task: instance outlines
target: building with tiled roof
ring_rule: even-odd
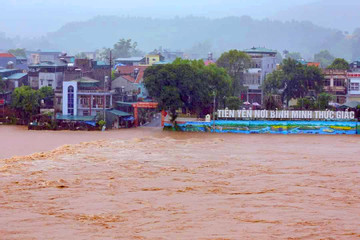
[[[128,100],[137,101],[137,97],[147,98],[143,96],[147,96],[147,92],[143,86],[143,81],[144,73],[147,67],[148,66],[118,66],[116,70],[116,74],[118,77],[112,81],[111,85],[111,89],[116,91],[119,94],[115,98],[120,101],[124,101]]]
[[[13,55],[9,53],[0,53],[0,68],[6,68],[10,67],[9,64],[10,62],[10,65],[15,66],[16,62],[16,57]]]

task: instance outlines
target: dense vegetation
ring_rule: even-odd
[[[230,96],[230,92],[232,80],[225,69],[217,67],[214,63],[206,67],[202,60],[195,61],[177,59],[174,63],[170,64],[154,66],[147,68],[144,75],[144,79],[145,85],[149,93],[159,104],[159,109],[168,110],[173,120],[175,120],[177,116],[176,110],[182,108],[184,112],[188,112],[195,113],[200,116],[210,112],[213,105],[214,97],[217,105],[224,104],[226,97]]]

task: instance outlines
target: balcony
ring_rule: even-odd
[[[325,86],[324,88],[325,92],[327,92],[334,95],[346,95],[347,93],[347,88],[344,86]]]

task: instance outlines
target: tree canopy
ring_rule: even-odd
[[[244,83],[244,71],[249,68],[251,63],[251,59],[250,56],[243,52],[236,50],[231,50],[223,53],[217,61],[216,63],[218,66],[226,69],[228,74],[230,75],[233,80],[232,83],[232,95],[237,96],[241,96],[241,93],[244,89],[243,85]]]
[[[212,107],[212,102],[214,95],[216,98],[218,103],[224,100],[230,91],[231,79],[224,69],[220,68],[213,64],[205,66],[203,60],[192,60],[194,61],[177,59],[171,64],[153,66],[146,69],[144,76],[144,82],[150,96],[156,100],[159,104],[159,108],[165,110],[169,110],[171,116],[174,121],[176,118],[176,111],[180,108],[186,109],[188,111],[197,113],[197,115],[206,114],[202,111],[208,109],[207,113],[211,112],[208,110]]]
[[[26,52],[25,48],[17,48],[15,49],[10,49],[9,48],[8,53],[12,54],[17,57],[26,57]]]
[[[12,103],[11,105],[24,120],[27,121],[31,118],[31,116],[39,112],[40,103],[40,99],[39,92],[36,90],[31,89],[29,86],[22,86],[18,88],[17,88],[13,91],[12,98]]]
[[[291,58],[289,59],[297,60],[302,59],[302,57],[300,53],[298,52],[290,52],[286,50],[284,51],[285,55],[285,58]]]
[[[336,58],[332,63],[332,64],[327,67],[329,69],[333,69],[348,70],[350,67],[348,62],[344,59],[340,58]]]
[[[3,81],[1,75],[0,78],[0,93],[3,93],[5,91],[6,85],[4,81],[4,79]]]
[[[141,51],[137,49],[137,42],[132,42],[132,40],[131,39],[127,39],[121,38],[118,42],[114,44],[113,48],[104,48],[100,51],[98,51],[99,53],[99,58],[104,61],[109,62],[110,58],[110,50],[112,53],[112,58],[111,60],[118,58],[125,58],[138,56],[142,56],[144,53]]]
[[[268,75],[262,86],[265,94],[280,94],[281,91],[282,98],[288,102],[293,98],[303,98],[308,95],[321,93],[323,90],[323,81],[324,77],[320,69],[314,66],[310,66],[304,65],[292,59],[285,59],[279,69]]]
[[[316,62],[320,62],[320,66],[324,68],[328,67],[334,60],[335,58],[333,55],[332,56],[328,50],[323,50],[318,53],[314,55],[314,61]]]

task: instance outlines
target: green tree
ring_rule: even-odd
[[[183,64],[188,64],[195,70],[196,74],[196,82],[198,89],[194,93],[193,99],[198,103],[194,103],[191,110],[195,110],[199,113],[201,109],[212,107],[214,94],[216,99],[216,106],[220,105],[225,103],[225,98],[231,95],[231,89],[232,79],[227,73],[225,69],[213,64],[206,66],[202,60],[185,60],[178,58],[173,63],[174,65]]]
[[[26,57],[26,52],[25,48],[18,48],[14,49],[10,49],[9,48],[8,53],[15,55],[13,56],[22,57]]]
[[[314,99],[313,99],[309,97],[305,97],[303,98],[298,98],[297,100],[296,109],[307,110],[311,110],[315,109],[315,103]]]
[[[170,114],[172,122],[177,118],[176,110],[185,106],[189,103],[190,99],[190,93],[192,89],[193,81],[195,74],[190,65],[185,64],[181,64],[177,65],[168,64],[166,65],[162,65],[150,67],[146,69],[144,76],[144,82],[150,96],[154,98],[159,104],[159,108],[163,110],[168,110]]]
[[[116,43],[114,44],[113,51],[114,58],[121,58],[119,57],[125,58],[135,56],[139,56],[142,54],[137,48],[137,42],[132,42],[132,40],[130,39],[121,39]]]
[[[285,55],[286,60],[288,58],[295,60],[299,60],[303,58],[302,57],[300,53],[298,52],[289,52],[287,51]]]
[[[43,100],[45,105],[49,107],[53,106],[54,98],[54,90],[51,88],[53,87],[45,86],[41,88],[40,87],[38,94],[39,92],[39,98]]]
[[[39,105],[40,99],[40,95],[38,91],[32,89],[28,86],[22,86],[20,87],[15,89],[12,95],[12,101],[11,105],[16,111],[21,118],[26,122],[30,121],[31,116],[38,113],[39,111],[40,103]]]
[[[332,56],[328,50],[323,50],[318,53],[314,55],[314,61],[316,62],[320,62],[320,66],[324,68],[328,67],[334,60],[335,58],[336,57]]]
[[[282,99],[288,103],[292,98],[296,99],[298,98],[302,98],[313,93],[317,94],[323,91],[323,81],[324,77],[320,69],[314,66],[310,66],[304,65],[300,63],[293,59],[289,59],[284,60],[279,70],[274,71],[273,73],[268,75],[267,79],[264,81],[263,88],[265,94],[279,94],[281,88],[282,92]]]
[[[277,95],[271,94],[265,94],[264,99],[264,105],[266,109],[271,110],[280,109],[282,108],[282,104],[281,100],[279,100]]]
[[[75,55],[76,60],[77,59],[88,59],[87,55],[83,52],[81,52]]]
[[[240,108],[242,104],[242,102],[240,98],[238,97],[231,96],[226,98],[226,106],[227,108],[232,110],[236,110],[240,109]]]
[[[262,86],[263,92],[266,96],[267,95],[279,94],[280,88],[281,90],[284,86],[283,85],[285,79],[284,78],[284,72],[281,70],[276,70],[266,76],[266,78],[263,83]]]
[[[315,108],[322,110],[328,109],[330,106],[329,107],[329,103],[335,99],[335,97],[331,94],[327,93],[323,92],[325,93],[320,93],[317,97],[317,99],[315,103]]]
[[[153,66],[146,69],[144,76],[144,82],[150,96],[154,98],[159,104],[160,109],[169,110],[172,120],[175,121],[176,117],[176,110],[180,108],[186,109],[186,111],[194,112],[198,114],[202,114],[204,109],[208,109],[207,114],[212,106],[213,94],[215,93],[217,99],[217,103],[226,96],[230,92],[231,79],[228,75],[225,70],[214,65],[205,66],[203,60],[193,60],[195,61],[177,59],[171,64]]]
[[[337,58],[332,62],[333,63],[326,68],[331,69],[348,70],[350,68],[349,63],[344,59],[340,58]]]
[[[243,52],[236,50],[230,50],[230,51],[223,53],[217,61],[216,64],[220,67],[221,67],[225,68],[232,79],[232,95],[240,97],[242,92],[243,90],[244,92],[244,71],[249,68],[251,63],[251,59],[250,56]]]
[[[0,93],[4,93],[5,89],[6,89],[6,85],[4,79],[3,81],[1,75],[0,78]]]

